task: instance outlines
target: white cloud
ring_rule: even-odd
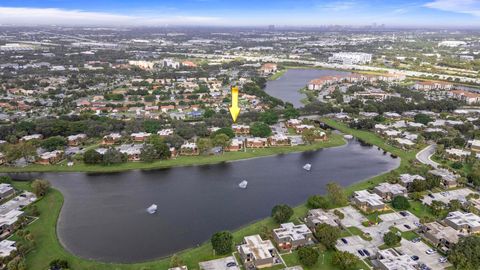
[[[355,1],[336,1],[334,2],[327,3],[325,4],[321,4],[317,5],[318,8],[324,10],[333,11],[335,12],[349,10],[355,7],[356,4]]]
[[[149,26],[169,24],[179,25],[198,24],[214,24],[219,22],[221,18],[213,17],[192,16],[178,15],[157,15],[153,16],[131,15],[118,14],[102,12],[92,12],[80,10],[70,10],[54,8],[22,8],[0,7],[0,24],[29,25],[50,25],[54,24],[59,25],[108,25],[131,26]]]
[[[476,0],[435,0],[426,4],[423,6],[430,8],[445,11],[460,13],[468,14],[476,16],[480,16],[480,1]]]

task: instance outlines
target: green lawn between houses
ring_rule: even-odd
[[[40,219],[28,226],[28,230],[35,236],[36,248],[27,254],[26,261],[29,270],[43,270],[47,268],[50,261],[54,259],[68,259],[72,270],[163,270],[168,269],[170,258],[165,258],[143,263],[129,264],[110,264],[79,258],[64,249],[57,238],[56,229],[57,220],[64,200],[62,195],[58,190],[52,189],[47,195],[36,203],[40,213]],[[385,144],[383,140],[371,132],[353,130],[342,124],[329,119],[328,124],[346,133],[354,135],[368,143],[374,144],[402,158],[401,165],[397,170],[401,172],[405,171],[411,159],[415,157],[414,151],[406,152]],[[178,254],[190,270],[198,269],[198,262],[214,259],[218,257],[213,254],[210,243],[206,242],[200,246],[186,250]],[[266,229],[270,230],[278,226],[271,218],[266,218],[247,225],[233,232],[235,243],[240,243],[244,236],[260,233]],[[355,190],[369,188],[386,179],[387,173],[345,188],[350,193]],[[318,266],[325,270],[336,269],[331,263],[332,252],[328,251],[320,255]],[[308,209],[305,204],[294,207],[294,215],[291,220],[295,222],[305,216]],[[296,253],[283,256],[288,266],[298,265]],[[14,182],[15,187],[29,190],[28,182]],[[324,145],[336,145],[343,140],[338,136],[334,136],[332,140]],[[363,262],[358,268],[368,269]],[[315,266],[307,269],[320,269]]]
[[[273,147],[258,149],[247,149],[247,151],[231,152],[225,152],[224,154],[203,156],[181,156],[175,159],[163,160],[158,160],[150,163],[142,162],[129,162],[107,166],[105,165],[89,165],[82,162],[76,162],[75,166],[68,167],[65,161],[55,165],[44,165],[34,164],[24,167],[14,167],[0,166],[0,173],[17,172],[99,172],[115,172],[139,169],[157,169],[175,167],[212,164],[245,159],[298,152],[311,151],[323,148],[345,145],[345,141],[340,135],[332,134],[328,140],[324,142],[317,142],[310,145],[306,145],[279,147]]]

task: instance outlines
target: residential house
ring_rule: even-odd
[[[161,137],[165,137],[173,135],[174,133],[173,129],[163,129],[161,130],[160,130],[156,133]]]
[[[87,135],[85,134],[78,134],[74,135],[71,135],[67,137],[67,142],[68,146],[77,146],[81,144],[87,137]]]
[[[296,133],[298,134],[302,134],[305,130],[313,129],[316,128],[312,125],[300,124],[302,125],[297,125],[295,128]]]
[[[10,254],[17,249],[15,241],[7,240],[3,240],[1,241],[0,242],[0,258],[2,258],[10,256]]]
[[[480,152],[480,140],[469,140],[468,143],[468,148],[469,146],[471,150],[476,152]]]
[[[286,135],[282,134],[276,134],[274,135],[273,135],[268,138],[268,142],[270,146],[290,146],[290,140]]]
[[[408,189],[411,187],[412,183],[416,180],[420,181],[424,181],[426,180],[423,176],[417,175],[405,174],[401,174],[400,177],[399,182],[400,184]]]
[[[4,183],[0,183],[0,200],[3,200],[12,196],[15,194],[15,190],[10,184]]]
[[[480,233],[480,217],[475,214],[471,213],[466,213],[459,211],[454,211],[449,213],[447,217],[443,220],[445,224],[462,233],[470,234],[475,233]]]
[[[274,73],[277,71],[277,64],[273,63],[266,63],[261,66],[260,71],[262,74],[267,75]]]
[[[245,144],[247,148],[264,148],[268,146],[268,142],[267,138],[254,137],[252,138],[246,138],[246,142]]]
[[[140,132],[138,133],[132,133],[131,135],[131,139],[135,142],[142,142],[147,141],[145,140],[151,136],[151,133]]]
[[[54,150],[56,151],[46,152],[42,154],[38,157],[36,162],[39,164],[46,165],[54,164],[58,162],[62,159],[63,155],[64,152],[60,150]]]
[[[250,134],[250,127],[249,125],[245,125],[236,124],[232,125],[232,127],[233,130],[236,135],[246,135]]]
[[[330,211],[326,211],[322,209],[312,209],[310,210],[309,210],[305,219],[307,226],[313,231],[315,231],[317,226],[321,224],[327,224],[334,227],[339,226],[338,220],[339,218],[334,213]]]
[[[291,119],[287,120],[285,124],[287,128],[297,128],[295,127],[302,124],[302,121],[298,119]]]
[[[242,140],[235,138],[231,140],[230,146],[228,146],[225,150],[230,152],[234,152],[239,151],[243,149],[244,143]]]
[[[274,229],[273,232],[274,240],[280,249],[284,250],[288,250],[295,249],[299,247],[308,245],[313,244],[313,234],[311,230],[304,224],[296,225],[290,222],[291,223],[285,223],[280,225],[280,228]]]
[[[407,194],[407,189],[403,186],[399,184],[381,183],[373,189],[373,193],[374,192],[380,196],[383,200],[388,201],[392,200],[394,197],[399,196],[406,196]]]
[[[27,135],[22,137],[19,141],[22,142],[26,142],[32,140],[39,140],[43,139],[43,135],[41,134],[33,134],[31,135]]]
[[[246,269],[258,269],[262,268],[271,267],[277,264],[281,263],[278,252],[270,240],[264,240],[258,235],[244,237],[243,245],[238,246],[238,251],[241,259]]]
[[[102,141],[101,144],[104,145],[113,145],[120,142],[122,138],[122,136],[118,133],[112,133],[108,135],[106,135],[104,136]]]
[[[421,228],[422,236],[436,247],[441,248],[445,247],[449,249],[459,241],[459,235],[458,231],[449,226],[445,226],[435,221],[436,222],[425,223]]]
[[[199,155],[199,150],[195,142],[187,142],[180,146],[180,155],[189,156]]]
[[[440,169],[430,170],[429,173],[431,174],[440,177],[442,185],[446,188],[452,188],[457,186],[457,180],[459,176],[448,170],[447,169],[439,168]]]
[[[414,260],[409,255],[401,253],[394,249],[391,248],[383,250],[378,250],[376,256],[376,260],[372,260],[372,265],[373,263],[375,269],[384,270],[414,270],[418,269],[418,263]]]
[[[387,210],[386,209],[387,207],[385,203],[383,202],[382,197],[375,193],[371,193],[366,190],[362,190],[358,191],[355,191],[352,198],[352,203],[360,209],[366,212],[379,211]]]
[[[143,149],[143,144],[124,144],[117,147],[115,148],[121,153],[127,155],[127,160],[130,161],[140,161],[141,159],[140,157],[142,149]]]

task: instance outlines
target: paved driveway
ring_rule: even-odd
[[[418,262],[425,264],[433,270],[439,270],[444,269],[451,266],[451,264],[447,262],[445,263],[439,263],[439,259],[443,256],[438,253],[432,254],[430,255],[426,254],[426,250],[431,249],[428,245],[421,241],[416,243],[403,239],[402,238],[400,250],[405,254],[411,256],[415,255],[419,257]]]
[[[419,152],[417,153],[416,158],[419,161],[424,164],[432,166],[434,168],[438,168],[439,164],[431,160],[431,156],[435,153],[436,148],[436,144],[432,144],[423,149]]]

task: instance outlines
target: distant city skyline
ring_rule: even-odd
[[[0,5],[0,24],[7,25],[30,25],[131,26],[197,25],[208,26],[260,26],[264,25],[295,26],[344,25],[356,26],[376,24],[383,24],[392,27],[480,27],[480,0],[425,0],[421,1],[339,0],[322,1],[318,0],[274,0],[255,1],[251,0],[237,1],[208,0],[162,1],[145,0],[129,1],[98,1],[86,0],[70,1],[48,0],[39,1],[29,0],[4,0]]]

